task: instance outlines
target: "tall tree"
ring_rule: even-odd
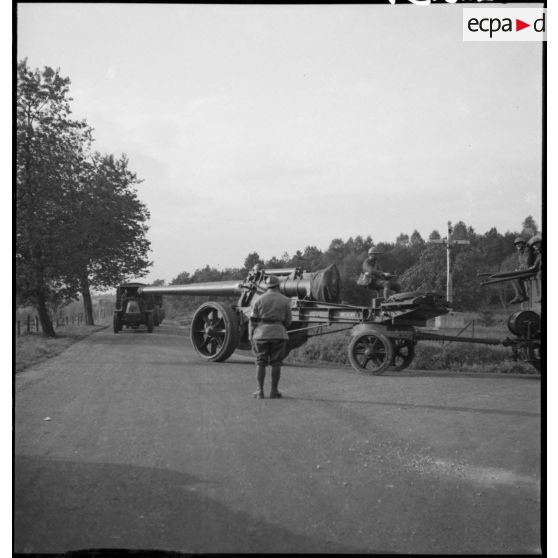
[[[256,264],[260,264],[263,265],[263,260],[262,260],[257,252],[251,252],[253,253],[249,253],[244,262],[244,269],[248,271],[252,270],[252,269]]]
[[[80,182],[80,189],[73,208],[73,236],[72,257],[68,258],[72,265],[69,269],[68,280],[76,280],[83,298],[86,323],[93,325],[91,289],[101,289],[109,288],[132,277],[141,277],[147,273],[147,269],[151,264],[147,256],[151,245],[146,237],[149,213],[146,207],[138,198],[135,186],[140,183],[135,174],[128,167],[128,159],[123,155],[117,160],[114,156],[95,153],[89,166],[88,176]]]
[[[528,216],[522,223],[522,235],[528,238],[535,235],[539,233],[537,224],[532,216]]]
[[[69,79],[61,76],[58,70],[46,67],[42,71],[29,69],[26,59],[18,63],[17,70],[16,214],[16,293],[20,302],[30,303],[36,306],[44,335],[54,337],[55,333],[47,306],[76,296],[77,283],[66,281],[65,272],[68,262],[64,260],[71,250],[64,249],[72,239],[68,235],[68,222],[72,219],[67,201],[73,197],[76,187],[75,181],[89,145],[92,133],[85,122],[71,119],[69,88]]]

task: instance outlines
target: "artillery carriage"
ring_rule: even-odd
[[[289,337],[287,351],[300,347],[312,337],[350,329],[351,340],[348,347],[348,360],[357,371],[378,375],[389,369],[399,371],[409,366],[414,358],[416,344],[420,340],[455,341],[510,346],[516,359],[531,363],[540,370],[540,317],[533,311],[514,312],[507,324],[513,336],[502,339],[470,338],[442,335],[418,329],[428,325],[426,321],[449,312],[449,304],[440,294],[429,292],[411,292],[395,294],[386,299],[376,298],[369,307],[355,306],[339,302],[339,274],[337,268],[333,265],[321,271],[310,273],[299,268],[283,269],[253,269],[244,281],[230,281],[161,286],[145,286],[137,288],[140,295],[238,296],[237,302],[232,304],[211,301],[203,303],[195,312],[191,324],[190,336],[193,347],[203,359],[214,362],[226,361],[236,349],[249,350],[248,326],[251,303],[266,290],[266,278],[273,275],[280,279],[280,292],[291,299],[293,322],[288,329]]]

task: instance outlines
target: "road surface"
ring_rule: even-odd
[[[109,329],[97,332],[59,355],[16,375],[15,436],[14,551],[42,553],[97,548],[151,549],[199,553],[537,553],[541,552],[540,455],[541,435],[540,378],[407,372],[374,377],[360,374],[347,367],[286,366],[280,386],[285,398],[278,400],[254,400],[255,368],[250,357],[235,354],[225,363],[205,363],[192,350],[185,329],[166,322],[151,335],[144,330],[126,330],[116,335]]]

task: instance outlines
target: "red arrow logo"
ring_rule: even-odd
[[[516,18],[516,31],[519,31],[528,27],[530,27],[530,24],[526,23],[525,22],[521,20]]]

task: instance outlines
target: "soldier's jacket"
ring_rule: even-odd
[[[533,257],[530,250],[526,248],[518,253],[518,266],[517,270],[524,270],[529,268],[532,263]]]
[[[362,268],[363,272],[368,273],[371,278],[385,279],[385,273],[379,267],[377,263],[372,263],[368,258],[362,263]]]
[[[286,328],[290,326],[292,322],[292,314],[290,304],[290,300],[275,289],[270,289],[253,303],[250,318],[254,328],[252,335],[252,340],[277,339],[288,339]]]

